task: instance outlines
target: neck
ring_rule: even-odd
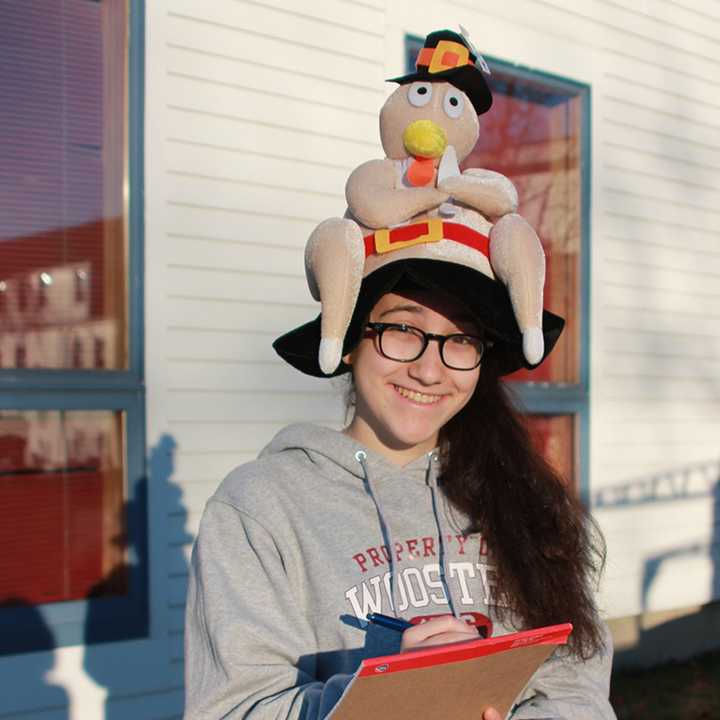
[[[381,455],[390,462],[399,466],[404,466],[421,456],[431,451],[437,447],[437,435],[419,443],[411,445],[391,441],[380,434],[364,421],[356,415],[350,424],[342,432],[367,448]]]

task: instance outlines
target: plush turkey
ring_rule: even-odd
[[[488,111],[493,101],[486,80],[487,66],[465,35],[443,30],[429,34],[418,56],[416,72],[393,80],[400,84],[380,110],[380,136],[386,158],[366,162],[353,171],[346,184],[347,211],[344,217],[325,220],[313,231],[304,252],[307,277],[312,296],[322,304],[321,333],[318,362],[323,374],[332,375],[340,364],[344,340],[363,278],[388,263],[407,258],[428,258],[465,265],[506,284],[522,339],[522,351],[528,365],[538,364],[544,355],[542,324],[545,259],[539,239],[530,224],[516,212],[519,198],[513,185],[505,176],[491,170],[470,168],[460,172],[459,165],[471,152],[479,137],[478,115]]]

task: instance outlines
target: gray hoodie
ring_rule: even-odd
[[[379,612],[411,619],[451,612],[469,619],[494,636],[519,629],[499,622],[493,611],[493,561],[481,535],[462,535],[466,518],[448,504],[437,486],[437,456],[432,452],[401,468],[339,432],[303,423],[283,429],[255,461],[237,468],[225,479],[205,508],[192,558],[186,614],[186,720],[230,718],[319,720],[330,713],[362,659],[399,651],[400,634],[365,622],[366,613]],[[518,719],[609,720],[615,717],[607,699],[612,652],[609,638],[606,652],[584,663],[557,652],[534,676],[512,716]]]

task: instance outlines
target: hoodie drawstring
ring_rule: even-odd
[[[369,493],[375,505],[380,522],[383,539],[388,549],[389,562],[390,568],[390,599],[393,612],[397,615],[396,580],[395,541],[391,529],[384,516],[381,509],[376,489],[368,471],[367,462],[367,455],[364,451],[360,450],[355,453],[355,459],[362,467],[365,480],[367,484]]]
[[[428,462],[426,470],[426,483],[431,492],[432,508],[439,540],[440,579],[450,610],[454,616],[458,617],[458,612],[449,581],[449,573],[445,537],[447,529],[444,520],[444,513],[439,508],[439,503],[436,464],[438,460],[437,451],[433,451],[428,454]],[[367,455],[364,451],[360,450],[355,453],[355,460],[361,465],[369,493],[375,506],[380,522],[382,535],[388,549],[390,569],[390,591],[392,610],[397,616],[397,571],[395,555],[395,541],[392,530],[383,513],[380,505],[378,493],[367,467]]]
[[[455,603],[449,580],[449,570],[447,556],[447,550],[445,540],[447,527],[444,522],[445,513],[440,510],[439,505],[438,488],[436,464],[438,461],[437,451],[433,451],[428,454],[428,463],[426,477],[427,485],[430,487],[433,513],[438,532],[439,544],[440,574],[440,579],[443,586],[451,613],[458,618],[458,610]]]

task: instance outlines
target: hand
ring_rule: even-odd
[[[477,639],[479,635],[476,627],[451,615],[447,615],[431,619],[410,628],[403,632],[401,644],[401,652],[437,645]],[[492,716],[488,720],[495,720]]]
[[[503,719],[499,712],[494,708],[489,708],[484,711],[482,716],[482,720],[503,720]]]

